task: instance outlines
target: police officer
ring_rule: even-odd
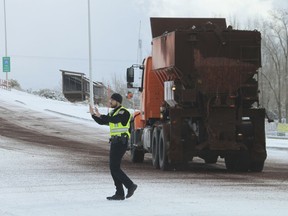
[[[126,196],[128,198],[132,196],[137,187],[129,177],[124,173],[120,167],[122,158],[126,151],[127,150],[128,140],[130,136],[129,128],[130,124],[130,114],[128,110],[121,105],[122,101],[122,96],[116,92],[111,95],[110,104],[111,108],[115,108],[107,115],[101,115],[96,107],[95,110],[90,106],[90,112],[93,118],[98,124],[103,125],[110,125],[110,155],[109,157],[110,171],[116,187],[116,193],[112,196],[106,198],[109,200],[125,200],[123,185],[128,189]]]

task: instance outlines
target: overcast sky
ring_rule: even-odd
[[[11,59],[11,71],[8,78],[16,79],[24,89],[61,88],[61,76],[60,69],[82,72],[89,76],[88,47],[88,0],[6,0],[7,38],[8,55]],[[143,41],[142,56],[149,55],[151,49],[150,45],[151,39],[150,22],[149,18],[158,16],[165,17],[222,17],[227,18],[227,24],[233,16],[240,22],[262,16],[267,17],[269,10],[280,8],[288,10],[288,0],[176,0],[108,0],[102,1],[90,0],[92,38],[93,80],[108,82],[114,75],[125,80],[126,68],[137,62],[137,46],[139,35]],[[0,55],[5,57],[4,22],[4,0],[0,0]],[[5,79],[5,73],[1,72],[0,79]]]

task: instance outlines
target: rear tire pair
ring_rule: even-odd
[[[164,170],[168,170],[169,168],[169,166],[167,154],[167,144],[166,137],[162,128],[159,128],[159,129],[155,127],[152,134],[152,163],[154,168]]]

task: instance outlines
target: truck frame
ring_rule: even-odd
[[[127,88],[134,88],[134,68],[139,67],[142,72],[141,86],[137,87],[141,93],[141,105],[140,110],[134,113],[131,125],[131,135],[130,144],[132,161],[138,163],[144,161],[144,154],[151,153],[153,166],[157,169],[166,170],[176,166],[186,164],[195,157],[200,157],[207,163],[216,163],[219,157],[224,158],[226,167],[230,171],[251,171],[262,172],[267,155],[266,151],[264,123],[265,117],[265,109],[259,106],[258,72],[261,67],[261,35],[259,31],[235,30],[230,26],[226,26],[225,18],[155,18],[150,18],[152,33],[152,55],[145,58],[142,65],[133,65],[127,69]]]

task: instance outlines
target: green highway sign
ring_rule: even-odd
[[[10,72],[10,57],[4,57],[2,58],[3,72]]]

